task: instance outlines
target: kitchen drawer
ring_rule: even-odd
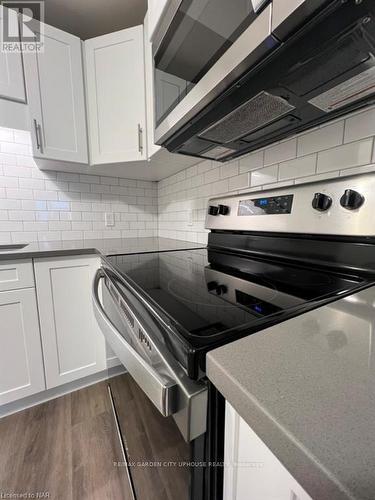
[[[33,287],[35,287],[33,267],[31,259],[26,260],[12,260],[0,262],[0,291],[5,291]]]

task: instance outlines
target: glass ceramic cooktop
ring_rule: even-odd
[[[215,335],[242,325],[257,322],[261,319],[267,318],[327,296],[337,295],[355,287],[361,282],[356,278],[273,262],[260,260],[203,249],[163,252],[108,257],[108,259],[117,270],[131,279],[173,319],[192,335],[204,337]]]

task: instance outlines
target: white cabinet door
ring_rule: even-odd
[[[22,58],[21,52],[7,52],[0,49],[0,97],[21,102],[25,102],[26,98],[24,78]],[[4,15],[6,15],[11,29],[19,33],[18,17],[15,11],[0,6],[0,41],[3,41],[3,21]]]
[[[149,32],[148,36],[150,41],[152,41],[157,27],[162,16],[171,0],[148,0],[148,5],[149,27]]]
[[[45,384],[42,353],[35,293],[34,288],[0,292],[0,405],[14,401],[44,390]]]
[[[24,54],[26,83],[29,103],[34,156],[40,158],[79,163],[88,163],[87,135],[82,56],[82,41],[77,37],[50,26],[44,24],[43,45],[43,51]],[[34,32],[40,31],[40,24],[34,24]]]
[[[100,265],[100,259],[95,256],[82,256],[82,257],[54,259],[48,258],[34,260],[43,348],[45,365],[47,388],[51,388],[93,374],[106,368],[105,340],[97,325],[92,308],[91,293],[92,282],[96,271]]]
[[[146,159],[147,155],[144,133],[146,124],[145,99],[143,29],[141,25],[85,41],[84,43],[89,124],[90,154],[90,162],[94,165],[117,163],[142,160]]]
[[[34,287],[34,273],[31,259],[20,260],[16,259],[14,260],[0,262],[0,291],[6,291],[25,288]]]
[[[224,495],[224,500],[312,500],[271,451],[239,415],[230,404],[226,403],[225,430],[225,444]]]
[[[154,102],[155,104],[154,91],[154,79],[152,45],[149,39],[149,13],[147,13],[144,22],[144,42],[145,64],[145,80],[146,102],[147,130],[147,155],[149,159],[160,150],[160,146],[154,143],[155,119]]]

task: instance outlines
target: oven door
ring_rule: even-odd
[[[134,380],[160,413],[163,417],[173,417],[184,439],[188,442],[205,433],[207,416],[207,387],[205,383],[192,381],[169,351],[164,340],[165,333],[157,319],[149,312],[137,298],[131,288],[123,278],[107,268],[102,268],[97,271],[93,284],[93,301],[94,311],[98,324],[108,343]],[[100,296],[100,284],[102,284],[102,300]]]
[[[178,2],[171,1],[162,20],[161,26],[153,41],[155,100],[155,139],[158,144],[163,144],[167,138],[199,111],[211,100],[218,95],[240,74],[257,62],[278,43],[271,33],[271,9],[270,0],[183,0]]]

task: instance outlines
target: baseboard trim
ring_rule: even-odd
[[[108,379],[126,372],[125,368],[121,365],[117,365],[92,375],[60,386],[55,388],[46,390],[19,400],[0,406],[0,418],[2,418],[26,409],[48,401],[70,393],[97,383],[104,380]]]

